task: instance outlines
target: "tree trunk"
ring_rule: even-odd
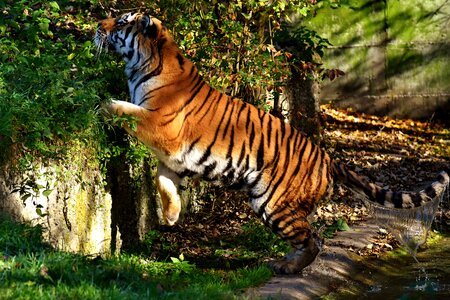
[[[319,95],[320,90],[319,83],[315,80],[299,75],[297,71],[294,71],[285,89],[285,97],[284,101],[286,106],[283,109],[287,111],[288,119],[292,125],[303,132],[316,143],[319,143],[321,139],[321,127],[320,118]]]

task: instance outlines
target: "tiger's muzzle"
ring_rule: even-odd
[[[99,24],[94,37],[94,42],[97,47],[98,52],[101,53],[103,49],[104,50],[110,51],[114,51],[115,49],[114,45],[111,44],[108,39],[108,35],[107,31],[102,28],[101,24]]]

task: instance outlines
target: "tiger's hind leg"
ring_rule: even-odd
[[[275,273],[280,274],[292,274],[299,273],[303,269],[312,263],[321,250],[321,240],[315,237],[312,233],[308,238],[306,238],[302,244],[296,245],[292,245],[293,250],[284,257],[284,259],[270,262],[269,265]]]
[[[169,225],[174,225],[177,220],[178,220],[181,209],[181,198],[179,194],[179,186],[181,179],[178,175],[166,167],[164,164],[160,163],[157,169],[156,182],[158,191],[160,195],[162,204],[162,211],[165,222]]]
[[[289,209],[288,211],[283,210],[277,214],[268,214],[272,216],[270,222],[266,222],[272,229],[276,233],[289,243],[293,250],[285,256],[283,260],[273,261],[269,264],[276,274],[291,274],[298,273],[313,262],[321,249],[322,240],[318,238],[316,234],[312,232],[309,223],[306,218],[304,211],[297,211]]]

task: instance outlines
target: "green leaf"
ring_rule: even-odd
[[[26,281],[24,284],[25,286],[30,287],[36,285],[36,282],[32,281],[28,280],[30,281]]]
[[[47,4],[55,11],[59,11],[60,9],[60,8],[57,2],[56,1],[52,1]]]
[[[336,221],[337,229],[341,231],[346,231],[350,229],[350,228],[347,224],[343,219],[340,219]]]
[[[170,257],[171,261],[174,263],[181,263],[180,259],[179,259],[175,257]]]
[[[49,29],[50,20],[48,19],[42,19],[40,23],[39,22],[39,27],[43,33],[48,33]]]
[[[30,196],[31,198],[31,194],[27,193],[28,194],[23,194],[25,195],[21,196],[22,201],[25,202]]]
[[[45,190],[42,192],[42,194],[43,196],[48,197],[51,193],[53,190],[49,189]]]

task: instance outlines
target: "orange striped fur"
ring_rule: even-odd
[[[161,199],[165,221],[171,225],[177,221],[181,207],[178,187],[184,176],[192,176],[219,183],[231,189],[237,189],[248,193],[251,206],[264,223],[292,245],[293,251],[282,261],[273,262],[272,267],[278,273],[293,273],[298,272],[313,261],[320,248],[307,220],[315,205],[327,192],[334,178],[340,179],[351,187],[361,190],[372,200],[387,206],[405,208],[419,206],[444,189],[449,180],[448,175],[442,171],[437,181],[424,191],[417,193],[406,193],[385,191],[349,170],[342,164],[332,161],[327,153],[309,141],[303,134],[281,120],[238,99],[234,99],[213,89],[202,79],[193,63],[184,57],[166,28],[155,18],[137,13],[127,13],[115,19],[100,21],[95,40],[99,49],[110,49],[121,55],[125,61],[130,93],[130,102],[114,101],[106,106],[110,112],[118,115],[127,114],[138,118],[137,131],[129,131],[154,151],[160,162],[156,180]]]

